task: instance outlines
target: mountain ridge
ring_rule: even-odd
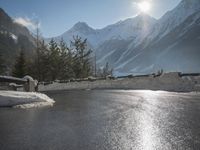
[[[121,72],[127,72],[124,70],[131,70],[131,68],[135,68],[134,72],[138,72],[144,70],[145,66],[144,64],[143,67],[138,67],[144,61],[143,58],[146,58],[145,61],[151,60],[150,62],[146,64],[147,70],[150,70],[147,72],[141,72],[144,73],[155,72],[156,70],[163,69],[167,71],[173,71],[188,72],[190,71],[189,69],[194,72],[200,72],[200,69],[195,65],[200,63],[197,58],[195,63],[192,59],[200,56],[200,55],[199,51],[195,48],[198,44],[198,42],[191,44],[186,41],[178,44],[177,42],[181,40],[179,39],[185,40],[183,39],[188,39],[188,40],[197,38],[193,31],[194,29],[198,34],[200,32],[200,28],[199,24],[194,24],[193,16],[194,17],[195,16],[197,20],[198,20],[200,9],[199,10],[200,2],[197,2],[198,6],[194,6],[197,8],[196,12],[192,13],[190,16],[186,17],[184,21],[179,23],[179,25],[177,25],[171,28],[168,33],[162,37],[161,37],[158,32],[158,37],[154,36],[153,38],[148,36],[147,37],[137,48],[133,47],[129,48],[128,52],[118,64],[115,64],[115,66],[119,66],[121,62],[122,63],[126,61],[128,63],[127,64],[120,68]],[[184,63],[184,58],[186,58],[186,57],[182,56],[182,59],[179,58],[180,61],[175,63],[174,64],[170,63],[170,59],[173,58],[175,59],[174,56],[181,56],[181,53],[185,53],[185,55],[187,55],[191,56],[190,51],[192,51],[193,52],[192,57],[187,57],[188,60],[187,59],[187,64]],[[165,64],[160,65],[160,67],[155,67],[155,66],[152,59],[156,59],[156,57],[160,52],[165,53],[166,50],[168,50],[168,53],[165,57],[160,57],[159,60],[155,63],[163,63],[162,59],[165,60]],[[170,12],[175,12],[177,8],[181,6],[183,2],[182,2],[173,10]],[[135,56],[135,58],[133,59],[128,57],[130,56]],[[172,50],[176,44],[176,48],[173,52]],[[170,43],[169,42],[170,37],[172,39]],[[154,66],[154,68],[148,69],[153,66]],[[185,47],[184,47],[180,45],[185,45]],[[174,51],[177,51],[175,55]],[[170,56],[169,52],[172,52]],[[145,43],[149,43],[147,44],[145,46]],[[188,45],[183,44],[188,43]],[[151,50],[154,49],[154,52]],[[179,66],[180,67],[175,67],[175,66]],[[184,67],[184,66],[188,66],[189,67]],[[188,34],[184,34],[184,32],[186,33]],[[167,65],[167,64],[171,64],[171,65]],[[196,68],[194,67],[192,66],[196,66]],[[190,37],[190,39],[187,38]],[[161,20],[163,19],[162,17]],[[193,36],[190,35],[192,34]],[[145,54],[146,56],[143,55]],[[166,61],[168,60],[169,62]]]
[[[97,67],[102,68],[108,61],[109,65],[114,69],[114,75],[133,74],[145,74],[155,72],[161,69],[168,71],[192,72],[200,71],[198,65],[200,65],[200,60],[197,59],[200,55],[198,48],[200,41],[200,26],[199,22],[200,18],[200,0],[182,0],[175,8],[169,11],[158,20],[148,15],[143,13],[133,18],[126,19],[107,26],[101,29],[94,29],[85,22],[78,22],[71,28],[61,35],[53,38],[58,42],[62,37],[66,42],[70,42],[74,36],[78,35],[83,38],[87,38],[88,44],[93,50],[95,52],[97,60]],[[25,39],[30,42],[30,40],[26,34],[30,34],[27,28],[16,24],[12,20],[4,11],[0,9],[0,15],[4,16],[5,20],[4,24],[0,26],[0,35],[2,36],[3,31],[9,32],[10,38],[14,39],[18,38],[18,34],[22,32]],[[19,33],[12,29],[13,25]],[[10,24],[8,27],[5,23]],[[51,39],[49,38],[47,42]]]
[[[117,23],[109,25],[101,29],[94,29],[84,22],[79,22],[77,23],[71,28],[59,36],[56,37],[52,37],[57,41],[58,41],[62,38],[66,41],[70,41],[74,35],[78,35],[82,37],[83,38],[87,38],[89,43],[95,47],[95,48],[104,42],[111,39],[126,39],[132,36],[135,36],[133,31],[135,30],[133,29],[141,26],[137,26],[137,22],[140,25],[139,23],[145,20],[147,25],[154,24],[156,21],[156,19],[152,17],[145,14],[142,14],[133,18],[129,18],[122,21],[118,21]],[[49,38],[48,37],[47,42],[50,41],[51,38]]]
[[[27,28],[15,22],[14,21],[1,7],[0,10],[0,54],[5,58],[6,64],[9,67],[7,68],[11,68],[14,62],[15,58],[18,54],[21,48],[22,49],[23,48],[25,54],[30,57],[33,53],[34,45],[34,38],[30,32]]]
[[[183,40],[189,36],[195,27],[195,29],[198,34],[198,25],[190,26],[191,21],[189,17],[193,18],[193,14],[200,12],[200,0],[182,0],[175,8],[169,11],[157,20],[146,14],[141,14],[133,18],[129,18],[127,19],[105,27],[101,29],[94,29],[90,27],[85,23],[78,23],[80,30],[80,26],[87,31],[85,35],[80,32],[71,32],[69,37],[68,35],[68,31],[72,31],[71,29],[66,32],[62,36],[66,36],[65,41],[69,40],[72,34],[87,38],[89,43],[94,47],[97,58],[97,64],[100,68],[105,65],[106,62],[109,62],[110,66],[114,68],[115,74],[142,73],[141,74],[154,72],[158,70],[163,69],[166,71],[181,71],[186,72],[190,70],[185,69],[183,65],[192,67],[192,65],[195,66],[200,63],[198,61],[194,62],[191,57],[187,57],[188,59],[188,64],[183,63],[184,57],[183,59],[179,59],[182,64],[176,65],[180,67],[175,67],[175,64],[165,65],[163,61],[156,56],[159,55],[167,64],[167,58],[170,63],[170,57],[180,56],[181,52],[188,54],[189,49],[185,49],[176,43],[177,42]],[[191,43],[189,41],[188,46],[194,54],[192,56],[196,59],[195,53],[200,56],[199,52],[195,48],[195,46],[192,47]],[[178,49],[175,49],[176,53],[171,50],[175,47]],[[183,35],[184,31],[188,34]],[[196,70],[200,72],[197,67],[196,66]],[[176,31],[183,32],[180,34]],[[194,44],[198,45],[198,41]],[[174,55],[175,56],[170,55],[169,52]],[[193,71],[195,71],[195,68],[193,66]],[[194,38],[197,35],[193,34]],[[158,64],[160,60],[161,65]],[[186,29],[181,29],[184,27]],[[166,58],[164,57],[166,53]],[[193,39],[193,37],[189,38]]]

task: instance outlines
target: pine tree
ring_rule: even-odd
[[[22,50],[21,50],[19,55],[16,59],[16,60],[13,71],[13,76],[21,78],[25,76],[26,74],[26,66],[25,55],[23,51],[23,47]]]
[[[33,60],[28,60],[30,61],[26,64],[29,75],[39,80],[40,81],[53,81],[57,79],[62,80],[73,78],[83,78],[87,77],[92,74],[91,73],[91,66],[90,58],[91,50],[87,48],[87,39],[83,40],[79,37],[77,36],[71,41],[71,45],[69,48],[62,38],[58,46],[57,42],[53,39],[49,42],[48,46],[46,46],[44,42],[38,41],[37,41],[36,45],[37,43],[36,53]],[[15,68],[19,68],[17,64],[16,63]],[[20,70],[19,69],[15,69],[14,73],[16,74],[16,70]]]
[[[75,78],[75,75],[74,68],[73,68],[75,63],[74,62],[74,56],[73,49],[72,48],[68,48],[67,51],[67,65],[68,69],[67,67],[68,75],[68,79],[73,78]]]
[[[40,68],[40,79],[39,81],[42,81],[40,80],[44,81],[47,79],[48,79],[48,67],[47,67],[49,64],[49,60],[48,55],[49,57],[49,51],[46,45],[45,44],[44,40],[41,44],[40,49],[40,54],[39,52],[40,56],[40,62],[39,60]]]
[[[74,64],[73,66],[76,78],[80,78],[89,77],[87,76],[91,75],[91,68],[90,59],[90,55],[92,52],[92,50],[90,49],[88,49],[87,44],[87,39],[83,40],[82,39],[81,37],[77,36],[75,37],[73,37],[73,41],[71,41],[71,46],[74,51],[75,55],[74,53]]]
[[[73,62],[72,55],[70,48],[68,48],[66,43],[65,43],[63,39],[62,38],[59,45],[60,49],[60,73],[59,78],[63,80],[66,79],[68,79],[74,77],[74,75],[72,65]]]
[[[5,72],[5,67],[6,69],[5,64],[5,63],[3,59],[1,53],[0,55],[0,75],[4,74]]]
[[[44,41],[44,40],[41,42],[39,42],[38,47],[36,50],[36,52],[33,59],[28,60],[27,63],[27,68],[28,68],[27,70],[28,74],[35,78],[36,79],[40,81],[44,81],[48,80],[48,66],[49,64],[48,59],[48,55],[49,51]]]
[[[49,51],[48,62],[49,60],[48,68],[49,70],[50,78],[53,82],[56,78],[57,80],[57,78],[60,73],[60,50],[57,44],[54,40],[55,39],[51,39],[50,43],[49,44]]]
[[[34,74],[35,78],[39,80],[39,81],[43,80],[43,59],[45,58],[42,58],[43,56],[44,51],[46,50],[46,47],[43,39],[43,42],[41,36],[39,26],[38,20],[36,23],[35,39],[35,46],[36,44],[35,53],[35,58],[34,58],[32,66],[33,66],[34,70]]]

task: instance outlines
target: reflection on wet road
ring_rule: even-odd
[[[55,106],[50,108],[34,109],[27,110],[6,108],[0,109],[0,149],[4,149],[8,150],[15,149],[25,150],[29,149],[32,150],[38,149],[45,150],[80,150],[93,150],[97,149],[104,150],[128,150],[132,149],[139,150],[172,150],[176,149],[181,150],[200,149],[200,94],[196,93],[176,93],[157,91],[134,91],[112,90],[96,90],[92,91],[60,91],[46,93],[56,101]]]

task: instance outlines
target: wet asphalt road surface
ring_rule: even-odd
[[[93,91],[62,91],[48,92],[47,94],[56,101],[55,105],[52,107],[26,109],[0,108],[0,150],[132,150],[200,150],[200,94],[196,93],[177,93],[157,91],[105,90],[95,90]]]

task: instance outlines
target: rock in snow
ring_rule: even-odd
[[[0,107],[14,107],[25,108],[38,107],[47,106],[51,106],[53,105],[55,101],[47,96],[47,95],[39,93],[31,92],[25,92],[7,91],[0,91]]]

